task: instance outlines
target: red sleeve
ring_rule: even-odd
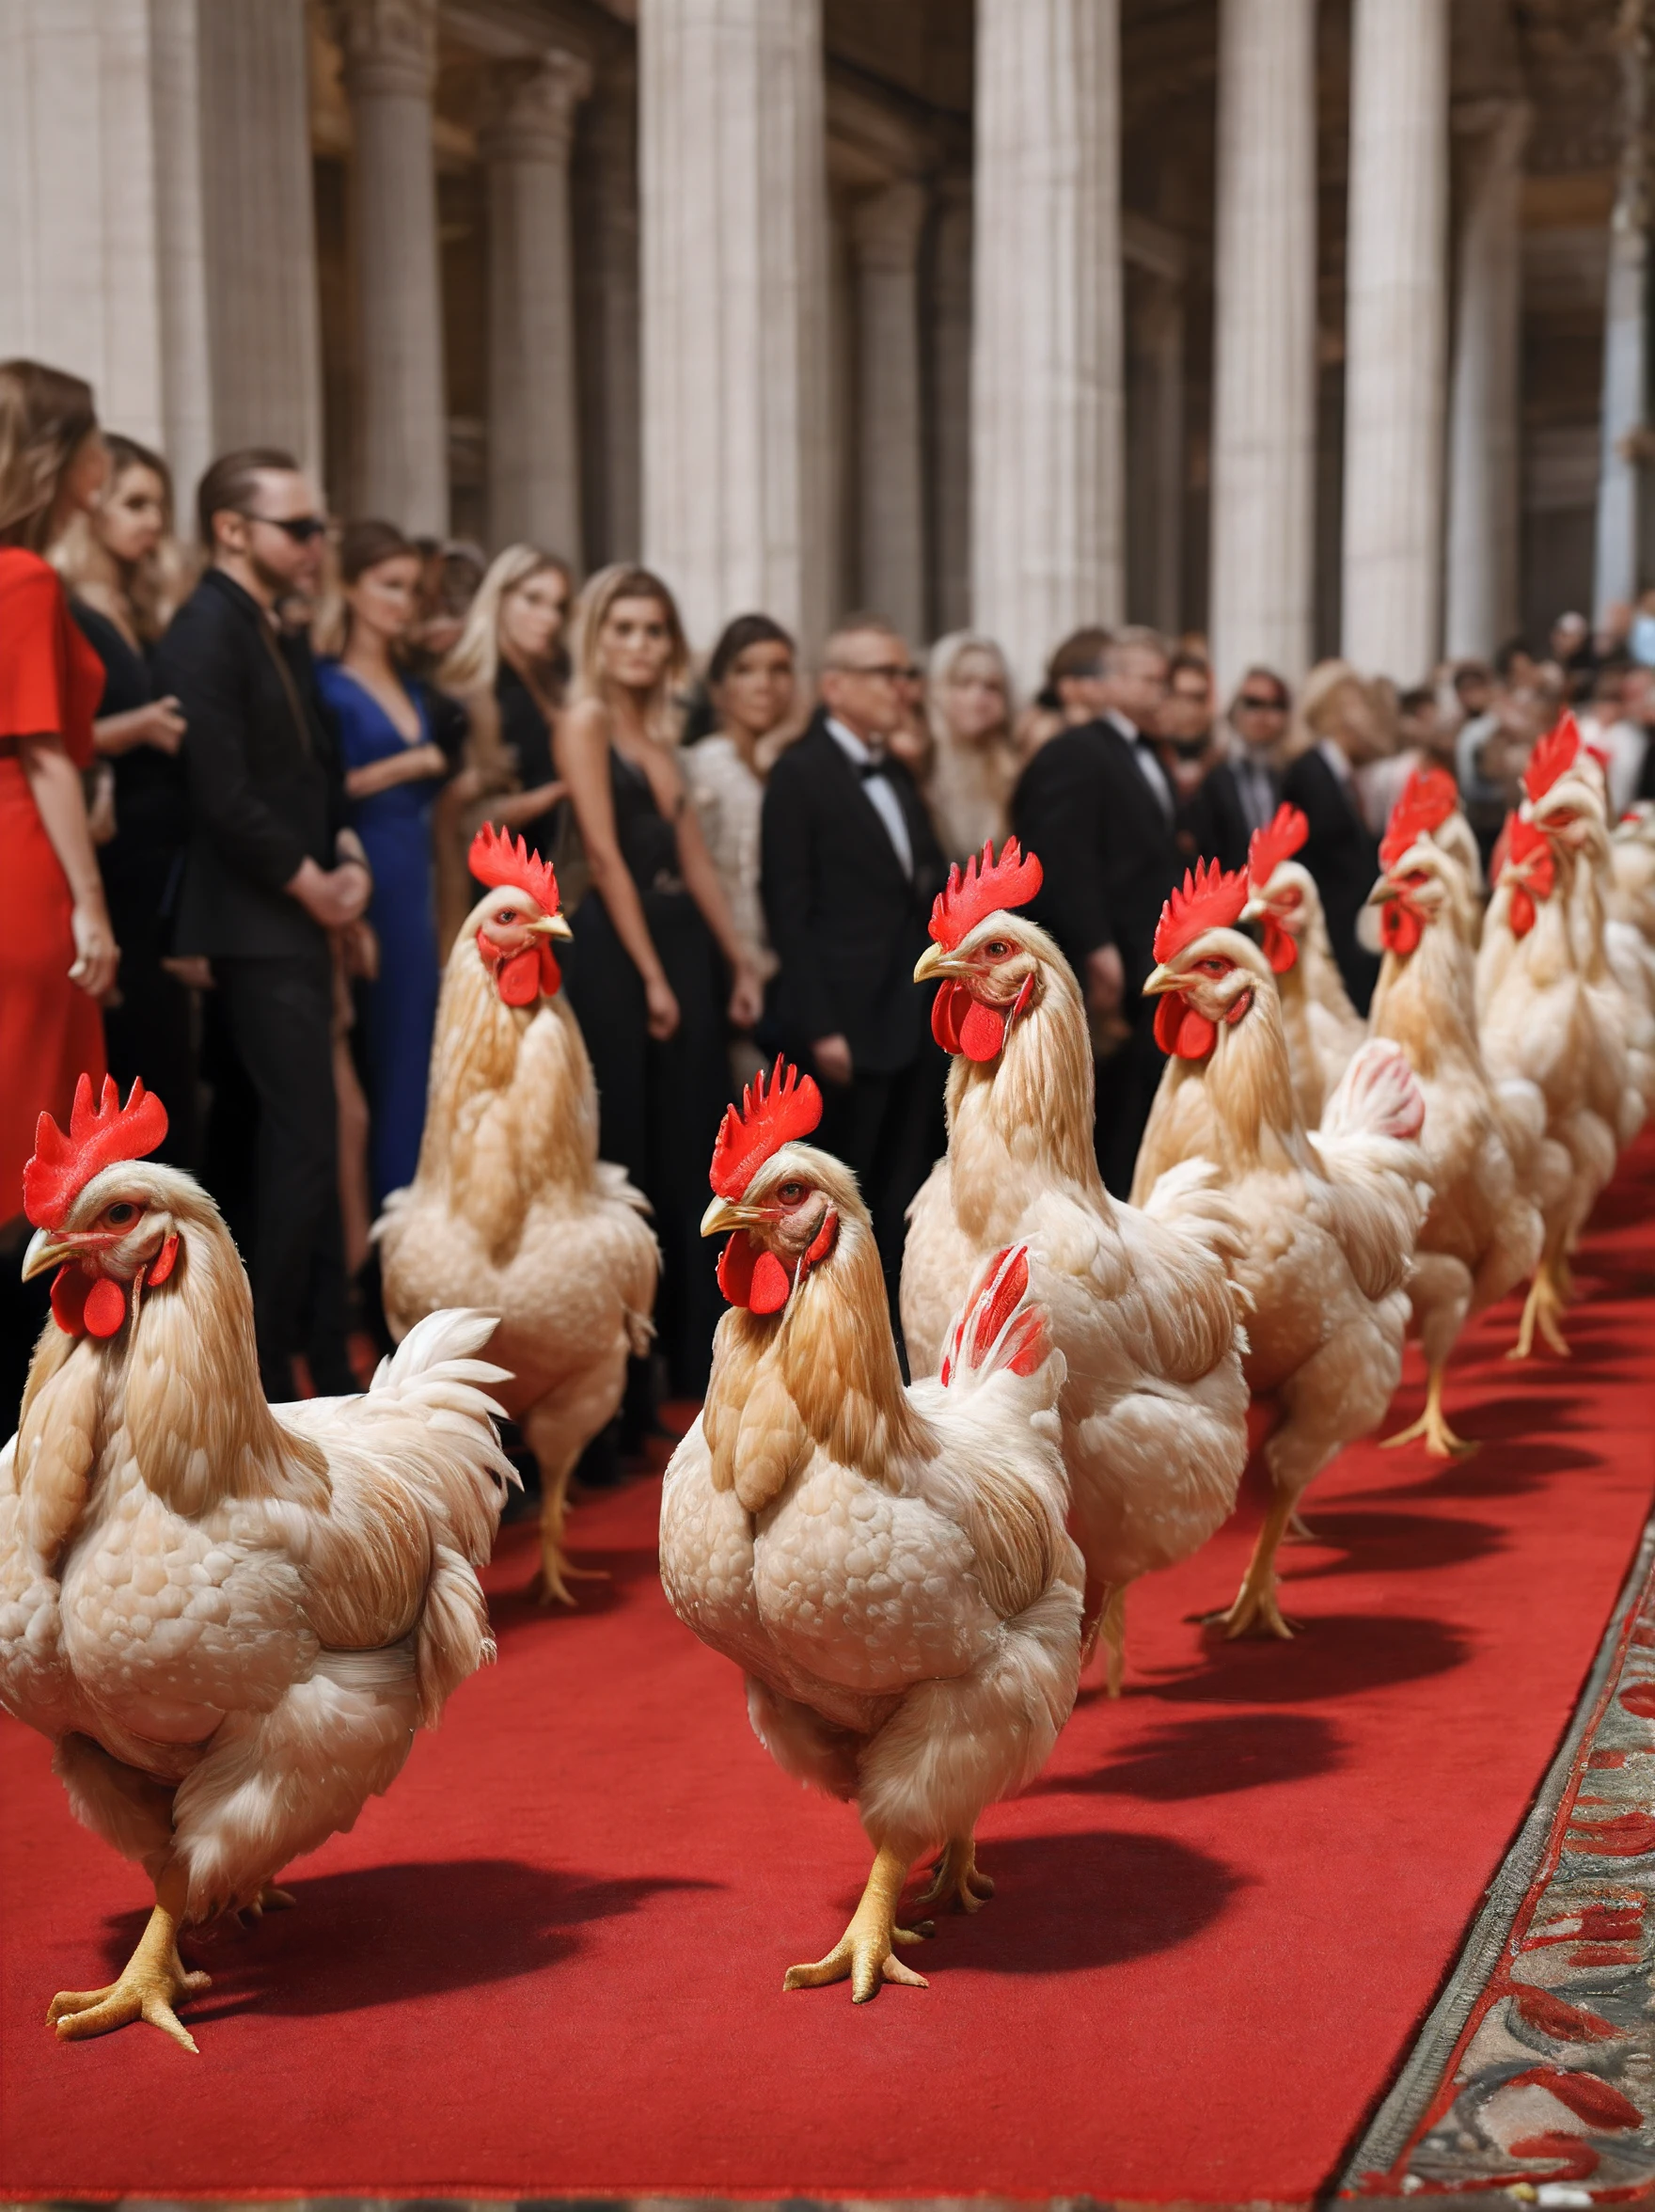
[[[0,555],[0,738],[59,735],[77,767],[86,768],[93,759],[92,720],[102,691],[103,677],[99,658],[71,620],[62,584],[52,567],[37,557],[11,548]]]

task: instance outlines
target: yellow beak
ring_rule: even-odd
[[[1397,896],[1398,893],[1396,888],[1388,877],[1382,876],[1378,879],[1365,903],[1369,906],[1379,906]]]
[[[916,964],[913,972],[913,980],[918,983],[948,977],[967,975],[972,972],[971,963],[958,957],[942,945],[934,942],[928,946]]]
[[[36,1231],[25,1249],[20,1279],[25,1282],[76,1256],[79,1249],[77,1240],[61,1238],[55,1240],[47,1229],[42,1228]]]
[[[1242,923],[1262,920],[1269,914],[1269,903],[1257,894],[1249,898],[1238,919]]]
[[[749,1218],[742,1208],[716,1196],[703,1214],[699,1233],[704,1238],[728,1234],[736,1229],[746,1226]]]
[[[568,940],[573,938],[572,927],[562,914],[559,912],[548,916],[543,916],[526,925],[533,933]]]
[[[1187,980],[1165,963],[1158,966],[1144,981],[1142,987],[1142,994],[1146,997],[1163,995],[1182,989]]]

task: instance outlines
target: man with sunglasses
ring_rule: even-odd
[[[1198,839],[1203,856],[1219,859],[1227,869],[1243,867],[1252,833],[1271,822],[1280,801],[1282,772],[1279,759],[1289,728],[1290,696],[1285,681],[1267,667],[1248,668],[1233,698],[1228,714],[1229,742],[1225,757],[1209,773],[1199,795],[1202,820]]]
[[[361,846],[348,824],[339,755],[318,698],[307,642],[277,621],[277,609],[315,595],[327,532],[315,492],[290,454],[275,449],[252,449],[222,456],[206,470],[197,495],[198,525],[212,563],[174,620],[158,654],[158,673],[184,712],[192,834],[177,917],[175,951],[209,960],[229,1044],[258,1104],[249,1263],[262,1384],[273,1401],[294,1396],[292,1355],[306,1351],[316,1389],[325,1396],[355,1388],[346,1356],[345,1285],[338,1193],[331,933],[350,927],[361,916],[372,886]]]

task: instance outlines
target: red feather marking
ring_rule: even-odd
[[[1507,2088],[1534,2085],[1542,2088],[1590,2125],[1614,2128],[1634,2128],[1643,2125],[1644,2113],[1610,2083],[1594,2075],[1537,2065],[1511,2078],[1503,2085]]]
[[[1582,747],[1581,733],[1572,712],[1566,707],[1554,725],[1536,743],[1522,778],[1523,787],[1529,798],[1537,801],[1576,761]]]
[[[475,835],[467,857],[471,877],[492,888],[511,887],[525,893],[548,917],[560,911],[560,893],[553,867],[528,847],[521,833],[513,841],[509,831],[502,835],[492,824],[485,824]]]
[[[820,1123],[823,1109],[820,1092],[812,1077],[803,1076],[779,1053],[767,1090],[763,1070],[744,1090],[740,1111],[733,1105],[727,1107],[715,1146],[708,1177],[716,1194],[732,1201],[741,1198],[760,1166],[786,1144],[811,1134]]]
[[[974,1063],[986,1063],[996,1056],[1003,1045],[1006,1027],[1006,1014],[1002,1009],[986,1006],[968,994],[968,1007],[959,1028],[960,1049]]]
[[[1009,1363],[1011,1370],[1024,1377],[1034,1373],[1048,1355],[1049,1347],[1045,1329],[1043,1315],[1037,1310],[1032,1310],[1020,1318],[1014,1327],[1008,1345],[1013,1353]]]
[[[1559,2042],[1584,2043],[1615,2040],[1620,2031],[1599,2015],[1577,2007],[1538,1986],[1523,1986],[1513,1989],[1513,2000],[1520,2015],[1527,2024]]]
[[[994,859],[991,840],[985,843],[980,861],[973,854],[963,875],[957,863],[952,867],[945,889],[936,896],[928,927],[931,938],[946,949],[954,951],[975,925],[990,914],[1026,905],[1037,894],[1043,880],[1043,869],[1036,855],[1022,856],[1016,838],[1004,842],[998,862]]]
[[[1209,929],[1233,926],[1239,919],[1249,896],[1248,877],[1242,871],[1225,872],[1215,862],[1198,862],[1193,874],[1187,871],[1182,888],[1174,888],[1163,906],[1153,944],[1156,961],[1165,963]]]
[[[1026,1247],[1004,1248],[993,1257],[985,1275],[983,1288],[992,1281],[995,1288],[984,1305],[980,1288],[972,1338],[972,1364],[980,1366],[1027,1291],[1029,1277]]]
[[[91,1284],[83,1307],[86,1328],[95,1336],[104,1340],[118,1333],[127,1316],[126,1295],[119,1285],[109,1277],[101,1277]]]
[[[52,1284],[50,1297],[54,1318],[60,1330],[73,1337],[86,1334],[85,1305],[92,1283],[77,1263],[70,1260],[58,1269]]]
[[[1553,2162],[1553,2170],[1543,2177],[1550,2182],[1575,2182],[1586,2180],[1598,2171],[1600,2156],[1579,2138],[1558,2130],[1550,2130],[1513,2141],[1507,2146],[1509,2157],[1525,2160],[1545,2160]],[[1521,2179],[1530,2169],[1516,2170],[1508,2178]]]
[[[24,1209],[36,1227],[59,1227],[75,1198],[96,1175],[114,1162],[145,1158],[165,1140],[168,1124],[166,1110],[159,1098],[135,1079],[124,1108],[112,1077],[105,1076],[99,1106],[93,1110],[89,1077],[83,1072],[77,1083],[67,1138],[49,1113],[41,1113],[37,1126],[36,1149],[24,1173]]]
[[[1263,890],[1279,865],[1301,849],[1309,836],[1308,819],[1300,808],[1283,801],[1269,825],[1253,830],[1247,855],[1247,873],[1253,890]]]

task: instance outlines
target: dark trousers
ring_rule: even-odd
[[[1111,1195],[1125,1200],[1129,1195],[1138,1151],[1166,1062],[1153,1035],[1154,1002],[1139,1002],[1129,1036],[1112,1055],[1096,1063],[1095,1149],[1105,1186]]]
[[[277,1402],[293,1397],[292,1355],[306,1351],[316,1391],[327,1397],[355,1390],[346,1352],[347,1307],[338,1184],[337,1103],[333,1070],[333,978],[331,958],[324,946],[315,956],[213,960],[213,970],[233,1049],[257,1101],[250,1274],[261,1378],[267,1397]]]
[[[812,1141],[853,1169],[871,1214],[891,1307],[895,1314],[907,1209],[946,1143],[943,1098],[948,1063],[928,1044],[918,1059],[904,1069],[885,1074],[857,1070],[844,1087],[819,1078],[825,1107],[819,1131]]]
[[[111,916],[121,949],[118,1003],[104,1008],[104,1029],[108,1066],[124,1098],[136,1077],[160,1097],[168,1113],[168,1132],[156,1156],[175,1166],[195,1172],[200,1165],[193,1010],[189,989],[162,967],[154,931],[142,929],[143,918],[127,919],[111,897]]]

